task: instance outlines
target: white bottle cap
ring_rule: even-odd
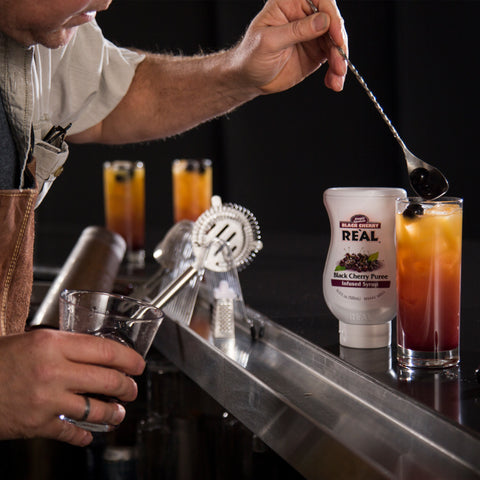
[[[371,325],[360,325],[348,324],[343,322],[339,322],[339,343],[343,346],[353,348],[381,348],[390,346],[391,342],[391,321],[386,323]]]

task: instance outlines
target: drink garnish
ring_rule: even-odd
[[[423,215],[424,211],[423,207],[420,204],[416,203],[410,203],[407,208],[403,211],[403,216],[409,218],[415,218],[415,217]]]

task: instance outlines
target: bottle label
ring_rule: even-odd
[[[396,312],[395,206],[396,198],[407,196],[403,189],[382,187],[367,188],[359,187],[338,187],[325,190],[323,199],[329,217],[331,233],[329,248],[323,272],[323,290],[325,301],[329,309],[338,320],[346,324],[367,325],[379,325],[392,320]]]
[[[334,263],[334,270],[330,284],[334,287],[377,289],[391,288],[391,280],[388,274],[380,272],[385,263],[385,259],[381,255],[381,234],[382,222],[372,221],[364,214],[355,214],[348,220],[343,220],[339,222],[341,234],[341,240],[350,244],[349,252],[345,254]]]

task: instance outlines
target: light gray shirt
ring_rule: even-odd
[[[0,32],[0,88],[6,113],[12,127],[12,133],[22,169],[22,173],[19,188],[24,188],[23,175],[31,147],[36,160],[36,177],[39,194],[37,205],[41,202],[54,180],[59,174],[68,155],[68,147],[65,142],[60,149],[41,141],[53,125],[65,126],[72,122],[69,134],[81,132],[99,123],[113,110],[127,92],[138,64],[143,60],[144,56],[130,50],[119,48],[104,38],[100,29],[94,21],[78,27],[74,36],[66,46],[53,50],[39,45],[24,47]]]

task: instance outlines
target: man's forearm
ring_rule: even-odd
[[[185,131],[201,123],[224,114],[259,95],[283,91],[299,83],[323,64],[329,62],[324,84],[336,91],[341,91],[347,69],[345,61],[334,45],[341,46],[344,51],[348,51],[341,17],[333,0],[317,0],[319,13],[306,14],[301,2],[294,0],[268,0],[264,7],[250,25],[241,41],[232,49],[210,55],[187,57],[147,54],[146,59],[139,65],[129,90],[116,108],[99,124],[84,132],[71,136],[70,140],[80,142],[129,143],[168,137]]]
[[[143,62],[138,66],[132,83],[126,95],[115,109],[100,124],[69,139],[75,142],[95,142],[113,144],[138,142],[168,137],[183,132],[211,119],[224,114],[255,97],[260,91],[242,86],[232,61],[233,51],[224,51],[209,55],[188,57],[148,54]]]

